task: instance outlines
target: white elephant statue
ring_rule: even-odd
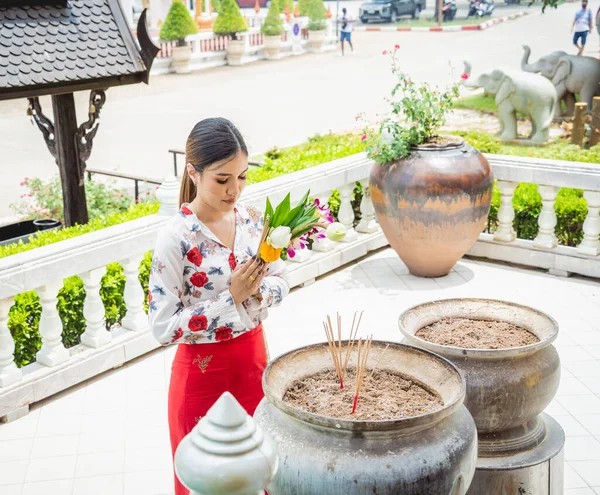
[[[467,88],[482,88],[489,94],[494,95],[500,123],[499,138],[505,141],[509,141],[518,139],[516,112],[523,113],[531,122],[532,129],[527,142],[534,144],[544,144],[548,141],[550,128],[557,103],[557,96],[553,84],[541,75],[528,73],[511,69],[495,69],[487,73],[482,73],[477,77],[470,77],[471,65],[466,60],[464,73],[469,77],[461,82]]]
[[[570,55],[562,51],[553,52],[532,63],[529,63],[530,49],[528,45],[523,45],[524,53],[521,63],[522,71],[537,73],[552,81],[556,89],[558,101],[565,101],[566,113],[562,113],[561,105],[557,105],[555,118],[570,117],[574,115],[575,94],[580,94],[580,101],[588,103],[588,113],[592,108],[592,103],[594,96],[600,96],[600,60],[591,57]]]

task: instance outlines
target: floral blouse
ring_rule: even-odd
[[[246,262],[256,254],[263,227],[263,214],[249,206],[235,205],[235,236],[233,252],[221,243],[208,227],[201,222],[185,203],[177,215],[160,231],[153,256],[149,285],[149,321],[154,337],[163,345],[182,343],[198,344],[230,340],[258,326],[266,316],[268,307],[279,305],[289,291],[289,284],[286,273],[285,263],[281,260],[267,265],[267,271],[259,290],[258,297],[253,296],[236,306],[229,291],[232,272],[238,264]]]

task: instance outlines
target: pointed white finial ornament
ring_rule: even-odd
[[[264,490],[274,477],[278,467],[278,459],[275,442],[259,428],[231,393],[225,392],[215,403],[189,434],[180,442],[175,455],[175,471],[182,484],[191,491],[190,495],[264,495]]]

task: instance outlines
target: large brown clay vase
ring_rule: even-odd
[[[383,165],[375,163],[370,174],[370,193],[378,221],[387,239],[413,275],[426,277],[438,277],[446,275],[456,263],[476,241],[486,223],[490,207],[493,184],[493,172],[486,158],[478,151],[459,138],[449,137],[450,144],[418,146],[414,148],[409,156],[394,163]]]

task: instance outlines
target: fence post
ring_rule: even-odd
[[[575,104],[575,111],[574,116],[572,133],[571,142],[579,146],[583,146],[583,142],[585,134],[585,119],[587,111],[587,103],[583,102],[579,102]]]
[[[592,131],[589,142],[590,147],[594,146],[600,143],[600,97],[594,97],[592,107]]]

